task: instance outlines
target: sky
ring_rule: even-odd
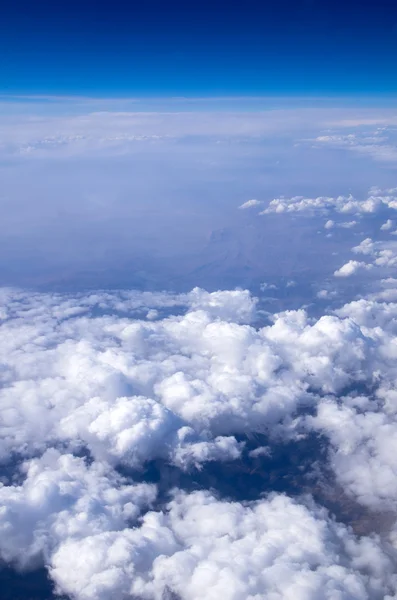
[[[316,0],[288,0],[270,1],[250,0],[246,2],[168,1],[135,2],[92,0],[61,2],[16,0],[4,3],[0,28],[0,87],[3,92],[25,94],[63,94],[105,96],[156,96],[303,95],[389,94],[396,92],[395,65],[397,54],[397,9],[393,0],[375,2]]]
[[[397,206],[396,9],[393,2],[204,2],[16,2],[1,7],[0,31],[0,600],[395,600],[397,596]]]

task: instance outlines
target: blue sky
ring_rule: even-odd
[[[11,93],[29,93],[156,96],[284,94],[322,95],[393,93],[397,88],[395,66],[397,58],[397,8],[391,0],[372,2],[316,0],[280,0],[276,2],[249,0],[245,2],[130,2],[76,1],[60,2],[15,0],[3,3],[0,27],[0,79],[2,91]]]

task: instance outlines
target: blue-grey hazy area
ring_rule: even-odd
[[[0,598],[6,600],[286,600],[391,600],[397,597],[397,370],[397,112],[391,98],[239,98],[99,99],[81,97],[2,96],[0,102]]]
[[[340,228],[327,239],[322,211],[311,219],[300,213],[259,215],[273,198],[301,196],[310,197],[351,195],[364,200],[371,187],[390,188],[395,184],[395,114],[392,108],[373,106],[373,101],[363,108],[332,102],[261,100],[197,100],[151,101],[143,112],[144,102],[55,99],[15,99],[2,102],[0,120],[1,142],[1,275],[3,284],[62,290],[105,287],[135,287],[153,290],[187,291],[197,285],[213,290],[239,286],[256,288],[265,281],[279,285],[291,278],[322,285],[349,252],[352,236],[370,235],[377,222],[365,218],[351,231]],[[261,203],[245,211],[237,208],[252,198]]]

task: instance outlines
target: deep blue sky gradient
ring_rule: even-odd
[[[0,24],[0,88],[3,93],[28,93],[155,96],[184,95],[321,94],[391,93],[397,90],[397,3],[393,0],[362,1],[352,0],[247,0],[238,2],[191,0],[182,2],[150,0],[135,2],[80,0],[55,1],[7,0],[2,4]]]

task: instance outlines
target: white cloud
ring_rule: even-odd
[[[325,589],[331,598],[385,599],[394,585],[388,546],[375,536],[356,539],[348,528],[335,522],[313,504],[299,504],[281,495],[249,504],[222,502],[206,492],[187,494],[177,491],[168,508],[146,513],[142,521],[136,520],[154,501],[156,489],[125,480],[114,471],[117,464],[142,470],[145,461],[160,458],[184,470],[211,461],[237,461],[245,450],[234,435],[270,432],[282,439],[308,432],[320,432],[330,441],[329,467],[347,494],[374,512],[392,511],[391,522],[397,514],[397,489],[394,463],[397,414],[395,409],[397,304],[371,298],[346,305],[336,314],[312,319],[302,310],[275,314],[271,325],[257,328],[252,324],[256,303],[247,291],[208,293],[198,289],[183,296],[137,294],[124,292],[72,295],[30,294],[9,289],[1,292],[4,309],[0,328],[1,378],[1,446],[3,461],[16,452],[28,458],[21,476],[0,486],[0,552],[4,560],[24,565],[46,563],[60,590],[80,600],[104,600],[129,594],[155,600],[170,590],[182,599],[222,597],[240,600],[271,594],[276,598],[323,599]],[[271,444],[249,449],[250,459],[257,461],[273,459]],[[378,254],[376,243],[365,239],[358,250]],[[87,450],[91,460],[73,457],[72,452]],[[155,321],[145,319],[149,308],[159,312]],[[395,281],[388,279],[382,285],[388,291],[395,289]],[[172,307],[185,308],[179,316],[169,316]],[[384,535],[395,546],[393,526]]]
[[[257,300],[250,294],[248,290],[220,291],[211,293],[195,287],[190,293],[186,295],[186,301],[191,310],[204,310],[212,319],[219,318],[226,321],[231,321],[241,323],[249,323],[254,318]]]
[[[353,319],[363,333],[371,339],[372,348],[369,368],[373,374],[373,383],[367,387],[361,388],[356,384],[350,393],[342,396],[330,395],[320,399],[315,417],[307,417],[309,430],[313,427],[327,436],[331,442],[330,463],[339,483],[348,494],[357,499],[360,504],[369,507],[374,513],[374,519],[378,526],[391,536],[392,543],[397,547],[394,532],[394,526],[390,529],[397,516],[397,472],[395,462],[397,427],[396,391],[397,371],[396,367],[397,303],[380,292],[373,295],[373,299],[363,299],[349,303],[336,312],[340,317]],[[396,282],[390,279],[383,281],[387,291],[395,291]]]
[[[272,213],[288,213],[305,212],[309,214],[328,214],[332,212],[339,214],[367,215],[376,213],[383,209],[387,208],[393,210],[397,209],[397,188],[382,190],[375,188],[371,188],[367,196],[362,199],[357,199],[353,195],[332,197],[326,196],[322,196],[314,198],[309,198],[302,196],[294,196],[289,198],[283,197],[273,199],[266,208],[259,214],[264,215]],[[350,221],[338,225],[347,228],[353,227],[357,221]],[[329,218],[327,228],[331,228],[334,220]]]
[[[356,599],[381,598],[392,581],[392,562],[382,551],[376,538],[355,539],[349,530],[327,519],[326,513],[312,505],[309,509],[283,496],[274,496],[250,505],[220,502],[208,493],[199,492],[188,495],[177,492],[166,513],[146,513],[140,528],[115,532],[103,533],[80,540],[67,540],[51,558],[51,572],[60,589],[81,600],[92,599],[105,600],[126,595],[150,599],[165,598],[167,590],[183,600],[215,599],[236,600],[252,600],[264,596],[275,599],[316,600],[327,598]]]
[[[387,221],[382,224],[380,228],[383,231],[388,231],[392,228],[394,224],[392,220],[391,219],[387,219]]]
[[[323,290],[319,290],[316,295],[318,299],[328,299],[333,298],[337,296],[337,292],[336,290],[322,289]]]
[[[343,222],[338,225],[342,228],[346,229],[350,229],[354,227],[357,223],[357,221],[353,220],[352,221],[344,222]]]
[[[252,199],[245,202],[239,206],[239,209],[245,209],[252,208],[254,207],[262,204],[262,201],[260,201],[256,199]]]
[[[196,290],[182,299],[191,305],[185,315],[148,321],[111,314],[94,318],[90,313],[90,303],[113,306],[123,315],[132,304],[128,296],[124,305],[118,294],[64,300],[45,295],[25,296],[8,292],[9,318],[2,323],[1,360],[2,364],[0,400],[3,410],[1,429],[1,455],[6,458],[12,450],[32,454],[61,441],[69,447],[84,443],[97,459],[136,465],[156,457],[164,457],[181,462],[181,456],[233,459],[238,456],[239,448],[232,439],[219,437],[269,427],[294,413],[301,404],[315,401],[306,392],[308,385],[324,392],[336,391],[356,377],[367,377],[361,371],[366,349],[361,332],[348,321],[326,316],[313,323],[303,311],[291,311],[275,316],[273,325],[257,329],[249,324],[256,303],[246,291],[208,293]]]
[[[82,459],[50,449],[41,458],[28,461],[22,468],[25,479],[21,485],[0,485],[0,538],[0,556],[3,561],[15,563],[22,567],[32,567],[47,559],[64,540],[86,538],[100,532],[122,529],[130,522],[135,521],[142,507],[149,507],[156,495],[156,487],[145,484],[131,485],[103,464],[95,462],[89,467]]]
[[[69,444],[84,443],[97,458],[136,465],[156,457],[166,457],[186,466],[190,461],[236,458],[240,451],[234,439],[208,438],[205,427],[206,418],[197,421],[194,409],[188,423],[185,419],[194,407],[171,410],[162,401],[161,390],[165,389],[185,371],[186,384],[194,395],[197,377],[196,369],[205,368],[209,377],[213,370],[214,382],[202,382],[208,389],[208,402],[216,394],[222,378],[222,363],[211,366],[211,355],[219,343],[219,351],[223,351],[222,328],[226,333],[230,328],[230,342],[240,330],[243,343],[245,329],[236,323],[251,319],[256,303],[247,292],[218,292],[211,294],[194,289],[190,294],[181,298],[180,302],[189,302],[191,309],[185,317],[165,319],[151,322],[111,316],[89,319],[84,315],[92,300],[104,307],[112,294],[92,296],[79,305],[77,299],[68,301],[66,306],[50,296],[26,298],[8,291],[10,319],[3,322],[2,371],[3,388],[0,394],[4,415],[0,453],[6,458],[11,450],[30,453],[62,440]],[[122,310],[123,299],[114,294],[110,305]],[[229,358],[226,347],[223,360],[233,362],[235,349],[231,346]],[[211,327],[215,335],[215,347],[211,352]],[[123,312],[127,311],[132,304],[127,296]],[[195,351],[196,341],[203,346]],[[217,320],[223,312],[223,324]]]
[[[310,198],[306,198],[302,196],[295,196],[290,198],[286,198],[282,197],[273,199],[269,204],[267,208],[260,213],[262,215],[273,213],[295,212],[306,211],[317,211],[326,212],[334,203],[334,199],[326,197]]]
[[[274,284],[270,284],[265,282],[260,285],[260,287],[261,291],[276,290],[277,288],[278,287]]]
[[[366,238],[357,246],[351,250],[355,253],[367,255],[372,255],[374,252],[375,245],[371,238]]]
[[[350,277],[356,273],[360,270],[366,270],[372,266],[360,261],[350,260],[333,273],[335,277]]]
[[[392,124],[386,122],[370,120],[358,121],[357,120],[344,122],[339,124],[348,127],[358,127],[365,124],[372,127],[372,130],[365,132],[360,131],[348,134],[338,132],[325,135],[321,135],[312,140],[306,140],[315,144],[315,147],[325,147],[338,148],[351,151],[363,155],[368,155],[376,161],[389,162],[395,162],[397,159],[397,147],[395,143],[394,132],[394,128],[382,127],[374,127],[380,124]]]
[[[250,451],[249,455],[254,458],[256,458],[262,456],[270,457],[272,453],[271,448],[270,446],[260,446],[254,449],[255,450]]]
[[[84,442],[95,458],[116,464],[125,463],[131,466],[138,468],[146,461],[161,457],[168,459],[182,468],[186,468],[211,460],[231,460],[240,457],[240,446],[234,438],[217,437],[212,440],[199,435],[174,414],[158,402],[142,397],[115,398],[110,401],[104,401],[99,398],[93,398],[62,419],[59,425],[59,434],[61,438],[78,439]]]
[[[337,228],[350,229],[354,227],[357,223],[355,220],[346,222],[335,223],[335,221],[330,219],[328,220],[327,220],[324,226],[325,229],[331,229],[337,227]]]
[[[267,98],[241,99],[225,111],[225,102],[230,104],[230,99],[164,99],[160,100],[116,99],[90,99],[58,98],[49,105],[48,98],[12,98],[1,104],[0,126],[3,152],[26,157],[80,155],[95,152],[125,152],[135,145],[154,145],[173,142],[190,136],[212,138],[213,142],[262,138],[269,139],[286,132],[296,139],[310,136],[318,146],[344,144],[345,135],[317,136],[324,126],[347,127],[365,123],[369,125],[385,125],[395,122],[395,115],[387,109],[362,110],[358,108],[309,108],[297,105],[292,108],[290,104],[268,110],[264,108],[269,102]],[[387,157],[393,152],[393,145],[384,141],[385,135],[373,134],[361,140],[350,141],[346,147],[353,147],[359,151]]]
[[[285,421],[285,427],[301,407],[316,404],[316,398],[308,388],[319,393],[335,393],[356,381],[365,381],[372,376],[367,363],[372,343],[351,320],[327,316],[312,322],[303,311],[283,313],[275,317],[273,325],[258,329],[239,321],[250,318],[254,302],[246,292],[208,294],[197,290],[188,295],[192,306],[184,316],[161,318],[153,322],[114,315],[92,317],[89,308],[94,302],[116,308],[122,315],[132,303],[128,295],[122,311],[123,300],[117,293],[77,299],[7,292],[9,317],[1,326],[2,387],[0,397],[2,409],[1,438],[1,455],[5,461],[14,452],[29,456],[43,452],[48,447],[62,445],[68,452],[86,447],[95,460],[112,465],[123,464],[137,469],[148,460],[162,458],[184,469],[209,461],[237,460],[244,448],[232,435],[239,433],[271,431]]]
[[[394,268],[397,264],[397,246],[395,242],[375,242],[370,238],[366,238],[360,242],[360,244],[352,248],[352,252],[356,254],[361,254],[370,258],[371,262],[366,263],[361,261],[354,260],[350,260],[340,268],[334,272],[334,276],[339,277],[348,277],[356,273],[361,270],[366,270],[368,271],[374,268],[383,269],[389,269]]]
[[[397,263],[397,246],[396,242],[373,242],[371,238],[366,238],[357,246],[352,248],[353,253],[363,254],[372,258],[372,265],[368,265],[367,269],[373,266],[384,268],[393,268]]]
[[[356,498],[360,504],[368,506],[376,512],[391,511],[395,515],[397,508],[397,471],[394,458],[397,450],[397,426],[395,410],[391,415],[378,409],[377,403],[364,396],[350,399],[345,397],[340,404],[336,399],[323,400],[318,407],[318,412],[311,424],[329,436],[334,450],[331,457],[332,464],[338,479],[344,489]]]

